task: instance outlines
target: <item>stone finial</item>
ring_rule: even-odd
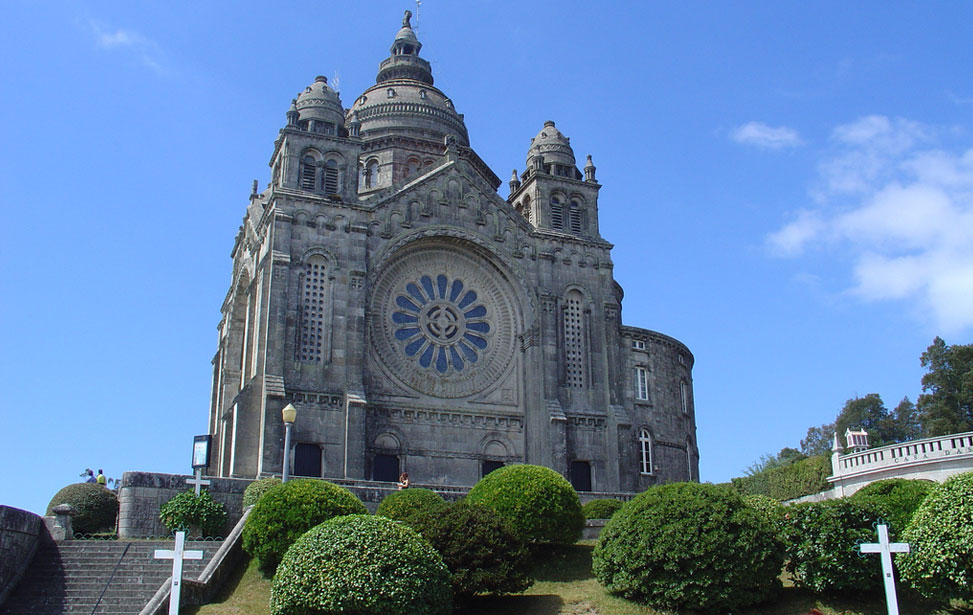
[[[296,106],[297,101],[296,99],[292,99],[291,105],[286,114],[288,126],[297,126],[299,118],[299,113]]]
[[[53,519],[50,517],[45,517],[45,524],[52,539],[57,542],[73,539],[72,517],[76,511],[70,504],[63,503],[51,508],[54,514]]]
[[[832,452],[839,453],[844,449],[841,445],[839,440],[838,433],[834,432]]]
[[[516,191],[521,187],[521,183],[518,176],[516,169],[514,169],[509,183],[511,193]]]
[[[596,182],[595,174],[596,168],[593,164],[592,160],[592,156],[589,154],[586,159],[586,163],[584,169],[585,181],[590,182]]]
[[[411,21],[412,14],[410,10],[405,10],[403,19],[402,23],[402,27],[411,28],[410,19]]]

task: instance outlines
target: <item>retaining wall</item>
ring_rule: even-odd
[[[4,603],[7,596],[20,579],[30,564],[36,551],[38,543],[41,538],[44,525],[41,517],[33,513],[16,508],[0,505],[0,606]]]

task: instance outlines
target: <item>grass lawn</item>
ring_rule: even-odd
[[[591,573],[591,554],[594,541],[586,541],[576,545],[546,550],[536,558],[541,562],[533,571],[534,585],[522,594],[500,598],[479,598],[459,612],[468,615],[507,615],[513,613],[521,615],[658,615],[658,611],[608,595]],[[785,587],[778,601],[737,612],[733,615],[882,615],[887,613],[883,594],[847,596],[824,596],[795,588],[784,578]],[[253,560],[239,568],[229,580],[217,602],[194,609],[184,607],[183,612],[192,615],[269,615],[270,580],[263,577]],[[904,615],[950,615],[973,614],[973,605],[945,606],[900,594],[900,612]]]

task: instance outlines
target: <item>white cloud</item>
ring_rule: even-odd
[[[164,63],[164,55],[160,47],[152,40],[135,31],[120,29],[113,29],[98,21],[89,18],[87,25],[94,38],[95,44],[102,49],[119,51],[129,54],[135,61],[159,74],[167,73]]]
[[[736,142],[768,149],[779,149],[798,146],[802,143],[799,134],[793,129],[786,127],[773,127],[761,122],[751,121],[737,128],[732,132],[731,136]]]
[[[822,222],[817,214],[803,209],[798,214],[797,219],[768,236],[768,242],[775,254],[783,256],[792,256],[800,254],[804,248],[805,244],[816,238],[823,230]]]
[[[815,208],[798,210],[791,221],[766,237],[768,247],[775,255],[797,257],[814,247],[833,249],[834,255],[848,255],[847,271],[852,283],[847,292],[866,301],[903,301],[943,335],[973,329],[973,149],[963,151],[951,150],[936,142],[937,131],[905,119],[869,116],[836,128],[831,135],[834,148],[819,162],[819,185],[813,192]]]

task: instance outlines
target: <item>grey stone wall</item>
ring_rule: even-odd
[[[7,596],[20,579],[32,560],[42,533],[43,523],[41,517],[28,511],[0,505],[0,606],[4,603]]]
[[[119,519],[118,534],[120,538],[153,537],[166,536],[171,533],[159,522],[159,511],[161,506],[174,496],[191,488],[185,481],[192,477],[188,475],[178,475],[142,472],[124,472],[119,490]],[[242,494],[251,480],[206,477],[212,482],[207,488],[214,500],[222,503],[228,514],[228,522],[222,534],[225,536],[242,515]]]
[[[159,510],[162,504],[187,489],[186,480],[192,476],[142,472],[125,472],[123,476],[119,494],[120,505],[118,530],[120,538],[152,537],[165,536],[171,534],[159,521]],[[208,488],[213,499],[223,504],[228,514],[228,521],[223,533],[224,537],[243,515],[243,492],[253,480],[206,477],[211,483]],[[398,489],[395,483],[330,479],[329,481],[349,489],[362,501],[370,512],[374,513],[382,499]],[[415,487],[426,487],[437,491],[448,501],[460,499],[470,487],[447,487],[416,483]]]

